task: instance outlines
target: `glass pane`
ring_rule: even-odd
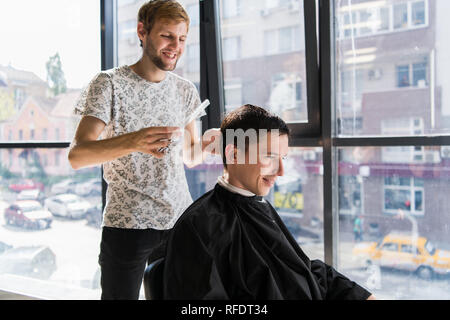
[[[375,22],[378,26],[377,31],[381,32],[389,29],[390,24],[389,20],[390,20],[389,14],[390,16],[390,8],[388,7],[381,7],[379,11],[379,21]]]
[[[421,1],[413,3],[412,4],[412,19],[411,21],[412,25],[420,25],[425,24],[425,1]]]
[[[302,249],[310,259],[319,259],[323,261],[324,257],[323,236],[323,205],[322,148],[290,148],[288,158],[283,162],[285,175],[278,178],[274,187],[266,198],[274,207]]]
[[[220,0],[222,45],[224,84],[238,80],[241,84],[241,99],[235,99],[236,91],[224,90],[227,111],[233,110],[243,104],[251,104],[261,106],[281,116],[287,122],[308,122],[307,110],[305,56],[304,43],[303,2],[298,0],[282,1],[246,1],[240,0],[230,1]],[[230,15],[237,7],[239,14]]]
[[[229,18],[236,17],[239,13],[240,8],[239,7],[242,0],[229,0],[225,2],[224,1],[223,9],[223,13],[226,18]]]
[[[447,44],[447,16],[443,13],[450,9],[450,2],[443,0],[418,1],[414,0],[389,0],[385,1],[363,0],[335,0],[336,42],[335,78],[336,82],[335,112],[336,116],[336,134],[341,137],[356,136],[370,136],[450,134],[450,114],[448,89],[450,85],[450,77],[448,76],[450,48]],[[401,127],[401,132],[384,131],[386,122],[390,122],[389,128]],[[414,128],[413,123],[416,119],[422,123],[422,128]],[[421,158],[418,153],[415,158]]]
[[[32,296],[54,299],[100,299],[98,258],[100,245],[100,227],[102,220],[101,175],[100,166],[76,171],[71,169],[67,160],[67,149],[0,149],[0,287],[7,288]],[[21,283],[27,283],[24,288]]]
[[[0,140],[9,142],[42,141],[72,141],[78,118],[73,116],[73,106],[79,95],[80,91],[100,69],[100,5],[98,1],[82,0],[54,0],[34,1],[17,0],[13,1],[0,1],[0,36],[3,45],[0,51]]]
[[[406,2],[401,4],[395,4],[393,8],[394,16],[394,29],[405,28],[407,27],[408,17],[407,6]]]
[[[450,191],[449,159],[450,154],[446,151],[447,147],[423,147],[426,158],[419,162],[405,160],[401,163],[391,163],[382,159],[383,147],[347,147],[338,149],[340,160],[338,165],[339,173],[338,205],[339,219],[339,247],[338,252],[339,270],[358,283],[364,286],[378,298],[407,300],[416,299],[450,299],[450,284],[449,280],[450,264],[450,236],[449,232],[450,220],[448,195]],[[430,250],[426,249],[429,242]]]

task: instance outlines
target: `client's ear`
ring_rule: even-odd
[[[237,155],[237,150],[233,144],[228,144],[225,148],[225,154],[226,164],[234,164],[236,163]]]

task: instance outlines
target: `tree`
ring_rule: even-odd
[[[47,74],[47,82],[51,90],[55,96],[62,93],[66,92],[67,87],[65,77],[62,68],[61,60],[58,51],[55,55],[50,57],[46,64]]]

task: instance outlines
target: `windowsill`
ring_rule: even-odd
[[[95,290],[83,288],[62,284],[10,274],[0,274],[0,300],[4,299],[5,300],[100,300],[100,290]]]
[[[0,300],[41,300],[36,298],[20,294],[7,291],[0,290]]]
[[[429,85],[421,86],[417,86],[412,85],[408,86],[397,86],[396,89],[401,90],[410,90],[425,89],[429,89]]]

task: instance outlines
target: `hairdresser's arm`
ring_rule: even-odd
[[[159,141],[162,139],[169,139],[174,135],[179,134],[179,128],[173,127],[152,127],[144,128],[138,131],[117,136],[112,138],[101,140],[97,140],[103,130],[106,126],[104,122],[97,118],[89,116],[84,116],[81,120],[78,126],[68,155],[68,159],[73,169],[79,169],[85,167],[93,166],[125,156],[133,152],[140,152],[150,154],[158,158],[164,157],[164,153],[158,152],[157,150],[168,145],[169,141]]]

